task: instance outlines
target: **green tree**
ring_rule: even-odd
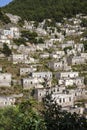
[[[9,107],[2,109],[0,109],[0,130],[46,130],[44,119],[42,117],[37,111],[35,108],[36,103],[34,102],[36,101],[30,100],[26,100],[28,101],[24,101],[17,106],[13,107]]]
[[[52,98],[51,95],[47,95],[44,99],[43,101],[44,105],[44,109],[43,113],[44,119],[46,123],[47,130],[86,130],[87,128],[87,119],[83,116],[79,115],[75,113],[72,114],[66,111],[62,110],[60,106],[56,103],[55,99]]]
[[[17,130],[17,128],[20,128],[20,130],[46,130],[45,124],[44,120],[35,108],[35,107],[37,103],[33,100],[30,99],[30,100],[25,101],[20,104],[19,107],[19,114],[18,121],[16,119],[16,122],[18,125],[15,130]],[[22,123],[19,124],[18,122],[19,120],[19,117],[21,117],[23,118],[20,118],[20,121],[22,119]]]
[[[13,39],[13,41],[16,45],[20,46],[21,44],[26,45],[26,39],[22,38],[18,38],[20,39]]]
[[[20,27],[23,27],[24,23],[24,20],[23,19],[19,19],[18,24]]]
[[[54,19],[56,21],[60,21],[64,18],[62,17],[70,17],[74,16],[79,13],[87,14],[87,0],[81,1],[83,0],[31,0],[33,1],[29,0],[13,0],[10,4],[3,8],[4,11],[7,12],[21,16],[22,18],[28,20],[33,21],[31,20],[36,21],[43,21],[45,19]]]
[[[22,36],[25,40],[26,38],[26,41],[28,41],[32,43],[37,43],[37,41],[36,37],[38,36],[36,32],[32,32],[24,30],[22,31],[21,32],[21,38]]]
[[[84,50],[87,51],[87,41],[85,41],[84,44]]]
[[[11,22],[10,20],[1,9],[0,7],[0,21],[1,21],[5,24],[7,24]]]
[[[44,43],[44,39],[42,38],[40,38],[36,41],[39,43]]]
[[[64,50],[64,51],[67,55],[67,50],[72,50],[72,47],[70,45],[69,47],[65,47]]]
[[[44,109],[43,113],[47,128],[47,130],[59,130],[60,124],[61,124],[62,116],[62,111],[60,106],[58,106],[58,104],[52,99],[51,95],[47,95],[43,100],[44,104]]]
[[[6,43],[4,43],[3,46],[3,48],[2,52],[6,55],[4,56],[8,56],[7,57],[11,55],[11,53],[12,53],[10,48],[8,47]]]
[[[83,27],[87,27],[87,19],[82,19],[81,26]]]
[[[84,80],[84,84],[87,85],[87,76],[85,76]]]

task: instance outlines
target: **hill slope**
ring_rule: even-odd
[[[0,24],[6,24],[10,23],[10,20],[1,9],[0,7]]]
[[[87,0],[13,0],[10,4],[3,8],[3,10],[9,13],[15,14],[21,16],[23,18],[30,20],[35,20],[40,21],[46,18],[53,18],[57,21],[59,21],[63,18],[61,17],[70,17],[78,13],[86,13],[87,11]]]

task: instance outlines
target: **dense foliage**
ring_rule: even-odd
[[[87,27],[87,19],[82,19],[81,26],[83,27]]]
[[[68,50],[72,50],[72,47],[70,45],[69,47],[65,47],[64,50],[65,54],[66,52],[66,55]]]
[[[60,106],[58,106],[58,104],[51,99],[49,95],[45,98],[44,103],[44,109],[40,110],[40,107],[38,112],[38,103],[36,101],[29,99],[31,100],[24,101],[15,107],[7,107],[3,109],[0,109],[0,130],[87,130],[87,120],[86,118],[75,113],[73,114],[67,112],[62,110]]]
[[[4,55],[8,57],[9,56],[13,53],[12,52],[11,50],[5,42],[3,45],[3,48],[2,53],[4,53]]]
[[[10,19],[5,15],[1,9],[0,7],[0,20],[3,24],[7,24],[10,23]]]
[[[24,38],[20,38],[18,39],[13,39],[13,41],[16,45],[20,46],[21,44],[26,45],[26,40]]]
[[[83,116],[81,116],[75,113],[72,114],[68,112],[61,109],[61,105],[60,107],[55,101],[55,100],[52,99],[51,95],[47,95],[44,101],[44,110],[43,114],[44,116],[44,120],[46,124],[47,130],[86,130],[87,128],[87,119]]]
[[[8,108],[10,107],[8,107],[4,109],[0,109],[0,130],[47,130],[45,129],[45,125],[44,121],[40,115],[38,115],[37,111],[35,109],[35,102],[32,100],[24,102],[23,102],[16,107],[11,108],[13,107]]]
[[[62,18],[63,17],[71,17],[76,14],[79,13],[85,13],[83,14],[87,13],[87,0],[13,0],[10,4],[3,8],[4,11],[21,16],[21,17],[26,19],[27,20],[32,20],[41,21],[46,18],[52,18],[56,20],[56,21],[60,21]]]

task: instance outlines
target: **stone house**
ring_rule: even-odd
[[[23,28],[27,29],[31,31],[34,29],[34,25],[32,24],[35,22],[31,21],[26,21],[25,19]]]
[[[12,75],[9,73],[0,73],[0,87],[11,87]]]
[[[29,54],[36,51],[36,50],[35,46],[30,46],[20,45],[17,50],[18,53],[27,54]],[[27,44],[27,43],[26,42],[26,44]]]
[[[49,89],[43,88],[37,88],[39,89],[35,89],[34,92],[34,98],[40,102],[42,101],[46,94]]]
[[[61,61],[59,62],[55,61],[57,62],[52,61],[48,63],[48,67],[53,70],[57,71],[58,70],[63,70],[63,62]]]
[[[45,42],[46,46],[51,47],[53,46],[53,42],[50,38],[50,40],[45,40]]]
[[[39,36],[46,36],[47,34],[47,32],[45,31],[46,30],[39,27],[36,29],[36,33],[37,32]]]
[[[0,107],[2,107],[13,106],[15,103],[15,98],[10,96],[9,97],[5,96],[4,97],[0,97]]]
[[[82,53],[80,52],[84,52],[84,44],[80,43],[79,44],[75,44],[74,47],[76,51]]]
[[[64,36],[62,34],[61,37],[57,38],[51,38],[51,40],[53,43],[58,42],[63,43],[64,39]]]
[[[22,83],[23,89],[37,88],[40,88],[38,87],[42,88],[44,86],[42,84],[44,83],[44,79],[40,78],[35,78],[29,77],[31,78],[23,78]]]
[[[0,38],[0,39],[4,40],[2,39],[8,39],[7,36],[6,37],[3,33],[2,35],[1,33]]]
[[[4,34],[5,36],[13,38],[13,31],[9,29],[2,30],[4,31]]]
[[[0,43],[7,43],[9,46],[11,43],[10,39],[0,39]]]
[[[71,66],[69,66],[66,64],[64,64],[63,70],[66,71],[71,71],[72,70]]]
[[[84,108],[82,107],[75,106],[73,107],[69,107],[68,109],[66,108],[67,109],[64,108],[63,110],[66,110],[71,113],[71,114],[76,113],[80,115],[83,115],[84,112]]]
[[[75,29],[70,29],[68,28],[64,31],[66,31],[66,35],[68,36],[73,35],[75,35],[76,31]]]
[[[49,93],[50,94],[63,93],[65,92],[65,86],[60,85],[62,86],[55,85],[57,86],[54,86],[50,88],[49,87],[49,91],[47,90]]]
[[[11,39],[13,38],[17,38],[16,39],[20,37],[20,35],[19,28],[17,27],[9,27],[9,29],[4,29],[3,32],[4,36],[8,36],[6,37]]]
[[[13,46],[12,44],[12,48],[15,50],[18,50],[18,46],[14,44]]]
[[[73,49],[74,45],[71,41],[70,43],[64,43],[60,45],[63,51],[64,48],[71,47],[72,47]]]
[[[25,50],[25,45],[21,44],[22,45],[18,46],[17,52],[19,53],[23,53]]]
[[[74,46],[75,42],[74,40],[68,40],[70,41],[66,41],[66,44],[73,44]]]
[[[74,79],[74,84],[79,87],[84,87],[85,86],[84,83],[84,77],[79,77]]]
[[[57,94],[52,94],[52,97],[58,104],[59,105],[63,107],[69,107],[74,105],[74,98],[72,94],[60,94],[62,93],[59,94],[55,93]]]
[[[18,39],[20,36],[19,28],[17,27],[10,27],[10,29],[13,33],[13,38],[14,38]]]
[[[72,72],[57,72],[55,76],[56,76],[57,79],[61,79],[70,78],[77,78],[79,76],[79,72],[74,72],[70,71]]]
[[[77,65],[75,64],[79,65],[77,64],[82,64],[86,63],[85,57],[77,56],[75,56],[71,58],[70,57],[68,58],[67,59],[69,65]]]
[[[54,59],[58,59],[62,57],[56,54],[57,53],[52,53],[51,55],[50,53],[50,58]]]
[[[43,98],[44,98],[46,94],[51,94],[55,93],[53,94],[59,93],[63,93],[65,91],[65,87],[64,86],[58,87],[60,86],[53,86],[55,87],[45,88],[41,88],[35,89],[34,96],[35,99],[41,102]]]
[[[77,56],[77,51],[75,49],[69,50],[71,49],[67,49],[66,52],[66,53],[68,57],[74,55],[72,56]]]
[[[69,90],[69,93],[72,94],[73,94],[74,100],[74,101],[82,99],[84,99],[86,94],[85,89],[81,88],[77,88],[73,90]]]
[[[49,53],[43,53],[45,54],[40,54],[40,58],[47,59],[45,58],[49,58]]]
[[[81,57],[82,57],[87,60],[87,53],[81,53]]]
[[[35,97],[34,95],[35,99],[36,99],[41,102],[42,100],[45,96],[45,95],[49,93],[50,94],[51,92],[52,95],[52,97],[55,101],[56,100],[57,103],[63,107],[73,106],[74,102],[74,99],[72,94],[68,94],[64,93],[65,87],[61,88],[62,87],[53,87],[51,88],[46,88],[48,89],[45,88],[35,89]]]
[[[43,51],[44,49],[48,49],[48,48],[47,44],[39,44],[37,45],[36,46],[36,50],[40,50]]]
[[[17,54],[13,54],[12,56],[12,60],[13,64],[22,63],[26,62],[24,61],[27,60],[28,56],[29,55]]]
[[[82,86],[80,87],[84,86],[84,77],[79,77],[75,78],[71,78],[61,79],[59,81],[59,85],[72,86],[77,86],[79,87]]]
[[[46,72],[33,72],[32,75],[33,79],[34,77],[39,78],[43,78],[47,80],[48,79],[52,79],[52,72],[48,72],[50,71]]]
[[[37,70],[37,68],[31,66],[27,68],[20,68],[20,75],[29,75],[29,73],[31,73]]]
[[[39,61],[34,59],[35,58],[30,57],[26,54],[13,54],[11,57],[11,59],[13,63],[13,64],[24,63],[25,64],[36,63]]]
[[[65,52],[63,51],[56,51],[55,53],[60,56],[63,57],[65,54]]]

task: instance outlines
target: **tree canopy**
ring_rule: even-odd
[[[44,101],[43,108],[41,111],[37,109],[38,104],[35,100],[31,99],[24,101],[18,105],[14,107],[8,107],[0,109],[0,130],[87,130],[87,119],[83,116],[76,114],[77,113],[72,114],[66,111],[62,110],[60,106],[52,99],[51,99],[50,95],[47,95]]]
[[[3,45],[3,49],[2,52],[6,55],[4,56],[8,56],[7,57],[11,55],[12,51],[11,50],[5,42]]]
[[[44,120],[46,123],[47,130],[86,130],[87,128],[87,119],[83,116],[81,116],[75,113],[71,114],[71,113],[61,109],[61,105],[60,107],[56,102],[55,99],[52,98],[51,95],[47,95],[44,100],[44,109],[43,114],[44,116]]]
[[[59,0],[13,0],[10,4],[3,8],[4,11],[7,12],[18,15],[27,20],[42,21],[44,19],[49,18],[47,19],[51,18],[55,19],[57,21],[61,21],[63,17],[71,17],[78,13],[81,13],[86,14],[87,12],[87,0]]]
[[[0,20],[3,24],[7,24],[11,22],[10,20],[1,9],[0,7]]]

